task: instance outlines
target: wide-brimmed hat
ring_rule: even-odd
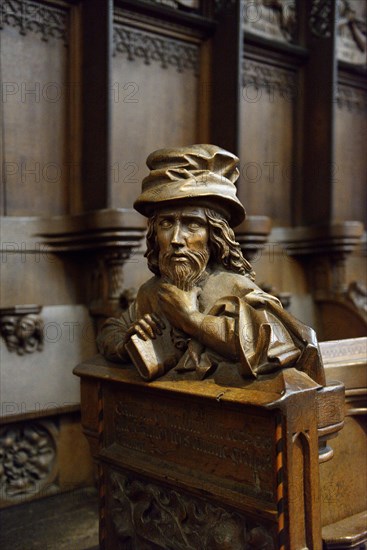
[[[158,207],[189,201],[213,207],[224,213],[233,228],[245,219],[245,209],[237,197],[234,182],[238,179],[239,173],[237,166],[239,159],[233,154],[217,146],[205,144],[184,147],[158,150],[149,155],[146,162],[151,173],[142,181],[142,192],[134,204],[135,209],[145,216],[150,217]]]

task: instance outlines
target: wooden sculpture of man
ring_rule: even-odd
[[[320,384],[324,383],[323,369],[314,332],[287,313],[276,298],[262,291],[254,282],[254,274],[250,264],[243,256],[232,229],[245,218],[245,211],[236,194],[235,182],[239,175],[236,156],[214,145],[193,145],[193,146],[155,151],[146,160],[151,173],[143,180],[142,192],[134,204],[136,210],[148,217],[147,249],[146,254],[148,267],[155,275],[140,287],[135,301],[121,317],[108,319],[103,326],[97,340],[100,351],[108,359],[121,362],[133,362],[146,381],[171,371],[177,378],[184,377],[203,379],[218,371],[239,372],[246,378],[270,373],[283,368],[294,367],[305,372]]]

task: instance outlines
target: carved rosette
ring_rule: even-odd
[[[8,425],[0,430],[0,484],[2,500],[6,501],[19,500],[37,495],[50,487],[53,481],[56,459],[56,445],[53,433],[54,427],[45,423],[29,423]]]
[[[245,549],[274,550],[273,536],[262,526],[256,525],[241,515],[198,498],[184,494],[175,490],[118,473],[113,471],[110,475],[111,495],[111,516],[120,548],[139,548],[143,549],[162,548],[173,548],[177,550],[195,550],[199,548],[214,550],[230,549],[235,550]]]
[[[53,6],[46,5],[28,0],[2,0],[0,4],[0,29],[6,25],[17,28],[22,36],[30,32],[37,34],[43,41],[47,41],[51,38],[60,39],[67,43],[68,16],[68,12],[64,9]]]

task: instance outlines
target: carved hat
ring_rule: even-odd
[[[193,199],[197,203],[201,201],[203,205],[207,205],[222,212],[234,228],[245,218],[245,211],[236,194],[236,189],[234,182],[238,179],[239,173],[237,166],[239,159],[233,154],[214,145],[200,144],[180,148],[162,149],[155,151],[148,156],[147,163],[150,173],[142,182],[142,192],[134,204],[135,210],[148,217],[152,215],[157,207],[172,205]]]

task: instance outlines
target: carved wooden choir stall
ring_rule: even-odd
[[[2,88],[0,108],[1,335],[0,508],[94,484],[95,478],[86,435],[99,470],[101,543],[107,548],[305,548],[362,548],[366,543],[366,332],[366,249],[367,197],[366,4],[365,0],[4,0],[0,2],[0,73]],[[154,248],[156,221],[148,221],[149,258],[144,258],[147,221],[132,208],[147,172],[146,157],[154,150],[169,147],[184,148],[194,143],[214,144],[239,158],[239,176],[233,189],[234,172],[209,181],[200,181],[204,153],[197,162],[189,194],[210,183],[228,184],[233,203],[244,203],[249,214],[243,222],[239,205],[232,220],[222,202],[198,203],[189,225],[175,210],[159,229],[162,247],[173,219],[205,236],[202,223],[215,240],[224,215],[235,233],[225,232],[224,248],[237,244],[229,264],[240,270],[222,285],[208,273],[197,281],[201,291],[188,290],[191,278],[183,271],[180,294],[167,279],[162,294],[158,284],[145,287],[144,300],[137,290],[151,275],[147,265],[159,272],[159,255]],[[198,318],[211,310],[215,350],[207,353],[211,324],[205,326],[204,342],[187,343],[200,334]],[[156,318],[159,303],[170,317],[183,315],[171,338],[170,325]],[[150,330],[164,333],[161,348],[138,336]],[[159,160],[153,156],[151,169],[155,172],[153,202],[162,197],[158,188]],[[105,358],[95,357],[97,333],[107,318],[114,317],[97,339]],[[186,318],[180,305],[192,308],[196,300],[202,308]],[[240,318],[248,321],[249,332],[232,330]],[[314,335],[301,324],[315,328],[324,365],[323,372]],[[178,250],[173,263],[185,268],[185,261]],[[80,407],[79,379],[71,373],[76,364],[83,394]],[[231,360],[217,361],[224,351]],[[248,276],[236,279],[242,269]]]
[[[82,379],[82,423],[99,467],[100,485],[100,544],[107,549],[124,548],[202,548],[221,549],[260,548],[273,549],[322,548],[321,527],[321,503],[319,479],[319,462],[331,459],[331,449],[322,443],[343,426],[343,385],[334,383],[323,388],[295,369],[285,370],[262,381],[249,382],[241,388],[229,387],[213,381],[143,383],[131,367],[118,368],[99,357],[79,366],[75,371]]]
[[[121,363],[118,368],[99,356],[78,366],[73,372],[81,377],[82,424],[98,466],[100,494],[100,543],[102,548],[155,548],[170,549],[211,548],[322,549],[322,509],[319,465],[328,462],[334,454],[327,440],[334,437],[344,424],[344,384],[327,380],[314,333],[283,310],[278,301],[254,284],[252,267],[243,256],[230,226],[242,221],[246,214],[236,195],[237,157],[212,144],[187,147],[154,151],[146,160],[151,173],[143,181],[141,194],[135,202],[135,208],[148,217],[147,262],[154,276],[142,285],[128,310],[102,324],[97,342],[103,356]],[[329,549],[344,538],[365,542],[367,533],[352,517],[349,523],[343,515],[346,529],[339,525],[340,534],[331,536],[330,525],[324,542]],[[325,347],[331,356],[341,347],[335,342]],[[332,509],[326,509],[326,518],[338,519]]]

